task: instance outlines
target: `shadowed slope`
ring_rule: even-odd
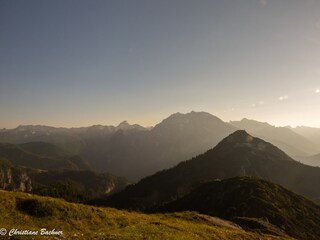
[[[244,219],[238,217],[255,218],[263,218],[280,228],[292,236],[301,239],[313,239],[315,240],[320,238],[320,230],[319,226],[320,218],[320,207],[311,201],[288,190],[279,185],[274,184],[266,181],[254,178],[241,177],[229,179],[212,181],[204,184],[185,196],[159,208],[160,211],[167,211],[172,212],[189,210],[220,217],[227,219],[239,218],[237,222],[245,227],[249,225]]]

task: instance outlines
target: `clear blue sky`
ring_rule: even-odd
[[[147,126],[153,125],[174,112],[207,111],[225,120],[236,120],[245,117],[269,122],[276,125],[307,125],[320,127],[320,74],[320,1],[304,0],[128,0],[76,0],[0,0],[0,127],[12,128],[20,124],[40,124],[58,126],[86,126],[96,124],[117,124],[123,120]]]

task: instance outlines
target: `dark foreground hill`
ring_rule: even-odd
[[[0,191],[0,219],[1,233],[5,228],[7,232],[1,239],[76,239],[95,239],[99,240],[106,239],[168,239],[190,239],[231,240],[289,240],[289,237],[280,237],[268,234],[259,234],[243,230],[238,226],[230,222],[215,218],[191,212],[187,212],[171,214],[144,214],[140,213],[123,211],[107,208],[100,208],[79,204],[69,203],[62,200],[45,197],[41,197],[20,193]],[[38,231],[39,236],[28,236],[24,237],[18,236],[8,237],[8,233],[12,229],[23,230]],[[55,234],[62,230],[62,235],[40,236],[40,229],[45,228],[49,231],[55,230]]]
[[[311,201],[288,190],[279,185],[255,178],[240,177],[229,179],[212,181],[204,184],[185,196],[161,207],[158,210],[166,212],[188,211],[195,211],[213,216],[217,216],[225,219],[234,220],[244,227],[252,228],[254,222],[259,231],[270,230],[261,226],[258,229],[258,222],[254,219],[265,219],[265,222],[269,222],[278,227],[290,235],[299,239],[320,239],[320,230],[319,226],[320,218],[320,207]]]
[[[227,137],[214,148],[201,155],[190,160],[179,164],[175,167],[170,169],[161,171],[151,176],[144,178],[138,183],[128,187],[123,191],[109,198],[106,204],[114,207],[145,210],[189,193],[193,189],[206,181],[210,181],[217,178],[221,179],[242,176],[254,176],[280,184],[295,192],[315,200],[320,196],[320,168],[308,166],[295,161],[275,146],[260,139],[252,137],[244,131],[237,131]]]

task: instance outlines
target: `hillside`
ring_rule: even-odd
[[[114,207],[145,210],[162,203],[167,202],[177,197],[186,194],[203,182],[212,180],[217,178],[221,179],[242,176],[254,176],[280,184],[293,191],[312,199],[317,199],[320,195],[320,188],[316,183],[320,183],[320,168],[308,166],[295,161],[278,148],[258,138],[255,138],[243,131],[239,130],[225,138],[214,148],[188,161],[182,162],[173,168],[161,171],[151,176],[144,178],[138,183],[128,187],[123,191],[109,198],[106,204]]]
[[[0,189],[23,192],[34,193],[40,195],[63,198],[72,202],[85,202],[111,195],[122,190],[131,183],[128,180],[122,177],[115,176],[108,173],[97,173],[90,171],[46,171],[35,169],[24,168],[13,165],[5,159],[0,158]]]
[[[232,220],[236,218],[237,223],[245,227],[250,228],[248,221],[244,222],[244,218],[265,219],[265,222],[269,222],[277,226],[290,235],[299,239],[313,239],[315,240],[320,238],[320,230],[319,226],[320,218],[320,207],[311,201],[292,192],[278,185],[260,179],[243,177],[229,179],[212,181],[204,184],[185,196],[161,207],[159,210],[166,212],[171,212],[184,211],[188,210]],[[264,228],[259,228],[255,230],[264,231]]]
[[[42,195],[64,198],[69,201],[81,202],[85,202],[94,198],[100,198],[117,192],[125,188],[130,183],[127,179],[107,173],[97,173],[89,170],[89,166],[78,156],[70,156],[60,149],[51,144],[39,142],[31,142],[22,145],[4,144],[0,144],[0,188],[2,189],[15,191],[30,192]]]
[[[7,159],[13,165],[25,167],[38,169],[55,170],[89,170],[90,168],[88,164],[79,156],[71,156],[58,149],[58,148],[51,144],[39,142],[32,142],[25,144],[21,145],[17,145],[6,143],[0,143],[0,157]]]
[[[99,198],[114,194],[122,190],[131,183],[128,180],[122,177],[115,176],[108,173],[98,173],[90,171],[48,171],[44,172],[30,174],[33,184],[33,192],[40,195],[63,198],[69,201],[76,202],[85,202],[95,198]]]
[[[219,219],[206,216],[191,212],[187,212],[171,214],[146,214],[123,211],[107,208],[100,208],[78,204],[68,203],[62,200],[43,197],[39,197],[28,194],[0,191],[0,227],[8,230],[13,229],[38,231],[42,228],[49,230],[55,229],[56,232],[62,231],[63,236],[50,236],[45,239],[155,239],[200,239],[223,240],[264,240],[289,239],[289,237],[281,237],[245,231],[232,223]],[[18,238],[21,239],[30,239],[30,236]],[[35,239],[43,239],[45,236],[40,236]]]
[[[48,143],[44,142],[29,142],[25,143],[16,145],[19,147],[23,150],[27,152],[35,154],[39,156],[44,157],[59,158],[68,156],[68,153],[66,152],[62,149],[53,144]]]

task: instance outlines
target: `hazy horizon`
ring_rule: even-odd
[[[96,123],[89,125],[69,125],[71,126],[65,125],[51,125],[44,123],[39,123],[21,124],[11,127],[5,127],[1,129],[14,129],[20,126],[43,126],[59,128],[79,128],[95,126],[113,126],[115,127],[122,123],[126,121],[129,125],[137,124],[143,127],[147,128],[151,128],[158,124],[163,120],[176,113],[185,114],[192,113],[190,112],[176,112],[174,113],[169,114],[171,115],[166,116],[153,124],[154,125],[147,125],[141,124],[138,122],[133,122],[127,119],[124,119],[118,122],[110,122]],[[297,125],[278,125],[262,120],[252,119],[245,117],[244,117],[237,119],[225,120],[216,115],[214,115],[208,112],[205,112],[217,117],[223,121],[228,123],[231,121],[240,121],[244,119],[246,119],[265,123],[265,122],[273,126],[278,127],[293,127],[291,128],[300,127],[307,127],[318,128],[317,126]],[[193,111],[192,109],[192,112],[200,113],[205,111]]]
[[[278,0],[209,1],[175,0],[153,1],[142,0],[130,1],[91,1],[83,0],[75,1],[65,0],[49,1],[33,0],[25,1],[0,1],[0,128],[14,128],[20,125],[45,125],[59,127],[78,127],[96,125],[117,125],[124,120],[144,126],[153,126],[174,112],[206,111],[226,121],[248,118],[278,126],[303,126],[320,127],[320,1]]]

